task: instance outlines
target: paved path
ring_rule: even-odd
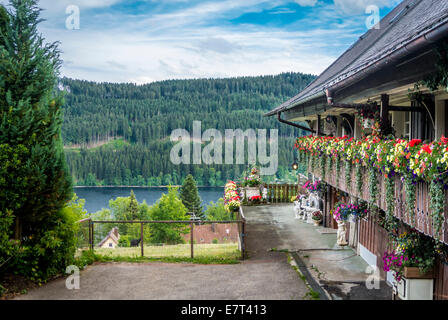
[[[391,300],[392,290],[384,281],[379,282],[379,289],[367,289],[366,280],[371,276],[366,271],[369,265],[350,248],[343,248],[336,246],[336,233],[322,234],[316,231],[321,228],[294,218],[292,204],[280,204],[260,207],[249,207],[245,210],[249,223],[259,228],[273,231],[266,234],[264,238],[268,243],[277,244],[276,249],[285,249],[297,252],[298,262],[307,268],[309,272],[318,284],[325,289],[332,299],[357,300]]]
[[[80,284],[80,290],[68,290],[65,286],[65,279],[56,280],[17,298],[18,299],[123,299],[216,299],[220,300],[233,299],[239,299],[250,300],[255,299],[290,300],[302,299],[308,291],[304,283],[288,263],[285,253],[268,251],[269,249],[282,246],[283,242],[276,230],[279,226],[272,223],[272,214],[255,210],[269,207],[248,208],[247,243],[250,259],[235,265],[205,265],[178,263],[113,263],[95,264],[81,271]]]

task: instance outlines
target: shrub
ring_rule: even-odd
[[[21,250],[15,259],[12,268],[15,274],[20,274],[34,281],[43,282],[56,275],[65,271],[66,266],[75,264],[75,254],[77,247],[77,240],[76,235],[80,227],[77,221],[83,218],[86,212],[83,208],[83,200],[78,200],[75,194],[71,201],[63,208],[53,215],[48,217],[41,222],[39,231],[28,237],[23,241]]]

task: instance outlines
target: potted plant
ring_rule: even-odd
[[[246,199],[250,199],[255,196],[260,196],[260,190],[261,180],[258,168],[254,166],[251,170],[249,175],[244,178],[244,180],[243,184],[245,188],[244,187],[245,197]]]
[[[260,204],[262,200],[262,197],[259,195],[255,196],[251,196],[253,197],[249,198],[250,203],[254,205]]]
[[[383,258],[383,270],[387,272],[392,271],[394,279],[394,289],[400,298],[408,300],[421,299],[432,299],[433,281],[434,276],[433,267],[435,259],[434,244],[434,240],[420,234],[413,229],[410,233],[404,232],[393,240],[394,250],[390,252],[385,252]]]
[[[238,194],[237,189],[236,183],[232,181],[228,181],[228,182],[225,186],[224,203],[225,207],[229,212],[233,212],[238,210],[241,204],[240,198]]]
[[[313,212],[312,215],[312,219],[315,226],[319,226],[322,221],[323,217],[322,212],[318,210],[318,211]]]

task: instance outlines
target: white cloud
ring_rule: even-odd
[[[157,10],[131,15],[124,13],[111,13],[108,9],[83,12],[82,4],[92,8],[107,7],[119,0],[62,0],[56,4],[50,0],[41,0],[42,7],[50,10],[43,16],[49,20],[39,27],[48,42],[60,41],[64,63],[61,71],[64,76],[96,81],[145,83],[159,80],[213,77],[223,77],[272,74],[291,71],[319,74],[346,48],[356,39],[364,25],[352,19],[346,19],[340,22],[341,13],[335,12],[334,4],[321,6],[300,20],[289,24],[286,28],[257,25],[236,25],[225,22],[217,26],[216,21],[228,21],[248,12],[258,12],[280,8],[287,0],[230,0],[198,3],[182,9],[175,9],[168,12]],[[64,29],[65,7],[67,3],[79,4],[81,11],[81,30]],[[313,4],[315,0],[299,0],[304,4]],[[154,3],[166,0],[146,0]],[[278,13],[289,12],[279,9]],[[305,25],[307,31],[300,31]],[[174,2],[185,0],[168,0]]]
[[[317,4],[317,0],[294,0],[301,6],[315,6]]]
[[[347,14],[364,14],[367,7],[371,5],[374,5],[380,8],[389,7],[393,7],[402,1],[400,0],[334,0],[335,7],[343,12]]]

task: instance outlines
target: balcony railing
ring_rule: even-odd
[[[414,224],[411,223],[411,219],[406,204],[406,195],[404,185],[399,176],[395,176],[395,195],[394,216],[423,233],[429,236],[434,237],[431,211],[430,207],[429,186],[426,182],[418,182],[416,186],[416,195],[414,215]],[[342,163],[338,180],[335,166],[330,170],[327,165],[325,179],[322,179],[322,173],[318,164],[312,171],[310,163],[308,170],[315,175],[332,186],[353,196],[371,202],[371,195],[369,191],[369,184],[368,173],[365,167],[361,167],[362,173],[362,193],[359,192],[356,185],[355,166],[352,165],[351,182],[347,184],[346,179],[344,161]],[[385,177],[378,175],[377,181],[378,193],[376,204],[379,208],[385,211],[387,210],[386,197],[386,188]],[[442,228],[440,240],[448,245],[448,205],[444,209],[445,219]],[[448,204],[448,192],[445,191],[446,204]]]

